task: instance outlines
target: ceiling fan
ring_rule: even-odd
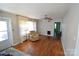
[[[53,18],[47,15],[45,15],[43,19],[49,20],[48,21],[49,23],[52,19],[53,21]]]

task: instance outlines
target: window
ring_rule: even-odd
[[[20,32],[21,36],[23,36],[30,32],[31,31],[36,31],[36,22],[32,21],[27,21],[20,24]]]
[[[7,30],[8,32],[7,27],[7,22],[5,21],[0,21],[0,41],[2,41],[8,39]]]
[[[55,22],[55,28],[56,30],[56,25],[57,25]]]

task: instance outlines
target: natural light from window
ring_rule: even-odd
[[[23,36],[27,34],[31,31],[36,31],[36,22],[31,21],[27,21],[27,22],[20,24],[20,26],[21,36]]]
[[[4,40],[8,39],[7,30],[7,22],[5,21],[0,21],[0,41],[4,41]]]

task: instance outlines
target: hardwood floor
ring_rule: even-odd
[[[24,52],[33,56],[64,56],[64,53],[63,48],[61,42],[61,40],[56,38],[55,39],[51,37],[44,36],[40,36],[40,40],[33,42],[32,41],[28,40],[22,43],[15,46],[14,47],[19,50]]]

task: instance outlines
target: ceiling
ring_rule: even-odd
[[[32,18],[40,19],[41,18],[45,16],[43,15],[47,15],[54,18],[63,18],[67,11],[70,5],[71,4],[63,3],[0,3],[0,9],[3,10],[13,13],[18,14]]]

